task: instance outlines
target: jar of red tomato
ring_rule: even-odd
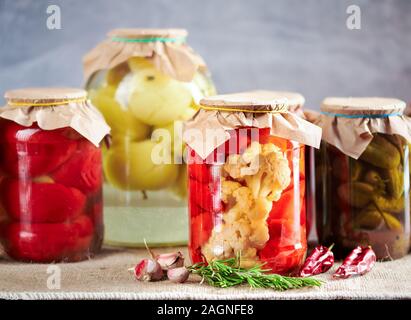
[[[186,124],[184,139],[188,146],[188,157],[190,232],[189,251],[193,263],[229,258],[240,255],[241,266],[250,267],[262,263],[274,273],[289,274],[297,270],[303,261],[306,253],[305,182],[304,145],[318,146],[321,138],[321,129],[288,111],[288,100],[284,97],[278,97],[269,92],[258,91],[236,94],[215,96],[201,100],[201,110]]]
[[[6,253],[12,258],[23,261],[42,262],[77,261],[90,257],[100,249],[103,237],[102,202],[102,180],[100,142],[109,132],[109,128],[100,114],[86,99],[86,91],[68,88],[33,88],[9,91],[4,95],[8,105],[0,109],[0,239]]]

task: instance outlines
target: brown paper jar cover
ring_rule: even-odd
[[[288,111],[289,107],[288,99],[284,95],[280,95],[269,91],[252,91],[246,92],[213,96],[200,100],[201,109],[185,124],[184,137],[185,142],[201,156],[204,160],[214,150],[227,141],[230,137],[229,130],[244,127],[269,128],[272,135],[291,140],[318,148],[321,140],[321,128],[303,119],[294,113]],[[198,138],[210,136],[210,130],[218,130],[217,134],[213,133],[213,140],[205,142]]]
[[[108,33],[108,38],[99,44],[83,57],[84,77],[86,81],[96,72],[102,70],[110,69],[126,61],[132,57],[141,57],[150,59],[156,68],[160,71],[177,80],[187,82],[191,81],[198,70],[207,68],[203,59],[189,46],[185,43],[185,39],[188,33],[183,29],[115,29]]]
[[[283,98],[287,99],[288,111],[293,113],[296,114],[304,119],[305,119],[305,114],[304,116],[303,108],[305,101],[305,100],[304,96],[299,93],[295,92],[285,91],[258,90],[251,91],[263,96],[264,96],[270,99],[279,99]]]
[[[98,146],[101,140],[111,131],[100,112],[87,100],[87,92],[81,89],[71,88],[27,88],[7,91],[4,96],[6,100],[6,105],[0,109],[0,118],[13,121],[23,126],[31,126],[35,121],[42,130],[52,130],[66,127],[70,127],[76,131],[95,145]]]
[[[401,100],[390,98],[368,97],[355,98],[353,97],[346,98],[342,97],[329,97],[324,100],[321,107],[322,114],[319,120],[321,126],[323,130],[323,140],[341,150],[345,154],[355,159],[359,158],[373,138],[373,133],[379,133],[393,135],[399,135],[411,142],[411,119],[403,114],[406,104]]]

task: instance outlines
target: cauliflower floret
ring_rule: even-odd
[[[261,145],[257,142],[253,142],[242,155],[230,155],[222,169],[225,173],[225,177],[230,176],[234,181],[222,178],[221,198],[226,205],[226,211],[223,215],[221,225],[213,230],[209,240],[202,248],[202,253],[209,262],[216,259],[230,258],[241,252],[241,265],[245,267],[254,265],[258,260],[257,250],[262,249],[269,239],[269,231],[266,221],[272,207],[272,202],[279,200],[283,191],[290,183],[291,172],[288,161],[281,149],[271,143]]]
[[[272,208],[272,201],[269,200],[265,198],[259,198],[254,201],[254,206],[248,212],[248,216],[250,220],[254,220],[265,219],[268,215],[270,212]]]
[[[245,165],[242,161],[241,159],[241,155],[235,154],[234,155],[230,155],[227,160],[223,167],[224,171],[228,173],[232,178],[241,180],[241,167]]]
[[[244,212],[240,212],[237,208],[231,208],[233,209],[229,209],[224,215],[224,222],[228,224],[231,224],[238,220],[242,217],[243,213]]]
[[[231,177],[240,181],[245,180],[247,185],[252,191],[254,199],[261,198],[265,198],[271,201],[276,201],[280,198],[282,191],[290,184],[290,180],[291,171],[286,156],[282,153],[280,148],[271,143],[261,145],[254,140],[242,155],[230,155],[227,160],[224,169]]]
[[[246,238],[250,235],[251,231],[250,225],[246,218],[241,218],[232,224],[232,229],[235,234],[240,238],[248,239]]]
[[[246,149],[242,155],[235,154],[229,156],[223,168],[232,178],[242,181],[244,176],[248,175],[252,175],[257,173],[259,169],[259,160],[262,149],[261,150],[261,145],[257,142],[252,142],[250,146]]]
[[[229,201],[232,200],[234,191],[241,187],[242,185],[239,183],[235,181],[225,180],[227,179],[222,178],[221,185],[221,199],[223,202],[227,204],[228,203],[233,201]]]
[[[271,143],[263,145],[260,162],[260,169],[255,175],[245,176],[245,181],[252,191],[254,198],[265,198],[271,201],[278,201],[283,190],[289,185],[291,181],[290,177],[291,173],[287,159],[278,147]]]
[[[236,203],[234,207],[238,210],[242,212],[246,212],[250,210],[254,205],[254,200],[252,196],[252,194],[249,188],[245,186],[242,186],[233,192],[233,195],[236,201]]]
[[[254,266],[258,263],[257,249],[249,247],[241,252],[240,268],[241,267],[246,268],[250,268]]]
[[[262,249],[267,241],[269,240],[269,232],[267,224],[264,218],[260,220],[252,221],[251,225],[252,231],[249,239],[253,246],[254,247],[258,249]]]

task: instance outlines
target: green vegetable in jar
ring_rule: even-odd
[[[377,134],[376,134],[371,142],[361,156],[360,159],[365,161],[377,167],[384,168],[396,168],[400,165],[401,158],[400,154],[395,146],[382,136]]]
[[[403,228],[401,223],[397,218],[390,214],[384,212],[382,214],[385,224],[386,225],[388,229],[402,232]]]
[[[385,212],[395,213],[399,213],[403,212],[405,204],[404,201],[404,197],[401,197],[397,199],[389,197],[379,196],[375,196],[374,199],[375,203],[378,207],[381,210]]]
[[[395,146],[400,154],[401,158],[402,162],[404,158],[404,147],[406,144],[406,140],[402,137],[398,135],[384,135],[384,136],[389,142]]]
[[[384,221],[382,216],[380,212],[374,208],[367,207],[367,208],[359,212],[354,219],[354,226],[357,228],[363,229],[372,230],[379,228]]]
[[[374,188],[380,195],[385,189],[385,185],[384,181],[381,176],[377,171],[373,170],[369,170],[365,175],[364,179],[366,183],[367,183],[371,185],[375,187]]]
[[[359,212],[354,219],[354,225],[358,228],[370,230],[374,230],[379,229],[383,226],[390,230],[398,231],[402,230],[402,225],[400,221],[395,217],[389,213],[380,211],[373,205],[371,205]]]
[[[386,183],[387,190],[389,195],[390,196],[396,199],[400,198],[403,193],[404,189],[404,176],[402,168],[400,167],[401,168],[389,169],[383,169],[382,172],[383,178],[385,179]]]
[[[360,182],[353,182],[351,183],[346,183],[339,186],[337,192],[339,197],[346,203],[354,207],[358,208],[362,208],[369,204],[373,197],[374,189],[372,185],[366,183]]]

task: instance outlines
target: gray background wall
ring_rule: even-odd
[[[226,92],[260,88],[296,90],[304,94],[310,107],[316,108],[325,95],[370,95],[393,96],[411,101],[411,1],[407,0],[301,0],[255,1],[239,0],[150,0],[94,0],[90,1],[70,0],[0,0],[0,92],[13,88],[27,86],[58,85],[78,86],[82,84],[81,56],[104,38],[107,31],[117,27],[184,27],[190,31],[189,42],[207,61],[220,92]],[[49,4],[60,5],[62,13],[62,29],[49,31],[46,26],[46,9]],[[347,8],[351,4],[359,5],[362,11],[362,29],[351,31],[346,28]]]

